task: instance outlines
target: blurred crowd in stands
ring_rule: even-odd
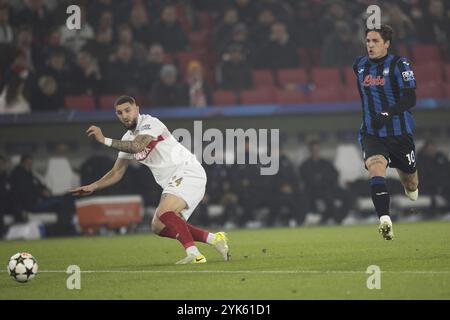
[[[358,99],[353,80],[345,77],[345,68],[350,66],[356,56],[365,53],[364,32],[367,6],[378,3],[382,10],[382,22],[390,24],[395,31],[394,52],[410,57],[415,63],[433,62],[438,65],[436,74],[433,70],[426,92],[438,98],[446,94],[440,82],[450,82],[449,52],[450,34],[450,2],[441,0],[344,1],[332,0],[119,0],[62,1],[52,0],[0,0],[0,113],[21,113],[43,111],[112,109],[112,100],[106,97],[124,93],[136,96],[142,105],[163,107],[180,106],[204,107],[213,105],[275,102],[300,103],[309,79],[320,84],[320,77],[325,79],[324,83],[347,81],[352,90],[349,96],[339,96],[342,90],[326,90],[330,99]],[[81,30],[70,30],[66,27],[67,5],[78,4],[81,9]],[[287,77],[290,81],[280,81],[279,70],[294,70]],[[330,72],[313,74],[313,68],[332,68]],[[319,95],[311,101],[328,101]],[[441,63],[447,63],[447,72],[442,68]],[[435,65],[423,68],[434,70]]]
[[[313,223],[307,219],[316,218],[315,224],[341,224],[351,216],[376,218],[372,205],[364,213],[357,203],[360,199],[367,198],[370,194],[366,174],[342,183],[340,176],[345,171],[338,167],[335,161],[325,156],[319,140],[311,139],[308,143],[308,154],[304,160],[297,164],[283,152],[280,158],[279,172],[273,176],[260,175],[260,165],[220,165],[216,164],[204,165],[208,178],[206,195],[190,219],[195,223],[209,228],[235,228],[288,226],[292,227],[306,225]],[[10,159],[0,155],[0,233],[5,231],[4,215],[12,216],[15,223],[24,222],[34,213],[45,212],[56,212],[57,220],[55,224],[47,226],[47,236],[77,234],[74,218],[76,216],[75,199],[67,192],[73,187],[83,184],[88,184],[104,175],[113,165],[114,159],[101,154],[94,154],[84,160],[79,167],[75,168],[70,164],[66,146],[60,144],[49,158],[45,174],[40,174],[35,170],[32,155],[23,155],[17,165],[11,165]],[[421,199],[429,199],[420,209],[421,218],[438,218],[450,212],[450,162],[448,156],[440,150],[434,141],[429,140],[417,151]],[[150,171],[143,165],[130,165],[122,181],[111,187],[97,192],[92,196],[136,194],[142,197],[144,207],[152,214],[160,199],[161,189],[156,183]],[[388,179],[390,194],[404,199],[403,188],[398,180]],[[403,217],[404,211],[393,207],[393,218],[398,219]],[[149,229],[149,220],[143,220],[144,228]],[[347,155],[346,164],[354,165]],[[73,181],[73,172],[77,177],[77,181]],[[57,161],[60,165],[51,165]]]

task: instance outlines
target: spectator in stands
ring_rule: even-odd
[[[153,41],[160,43],[164,48],[166,52],[174,53],[185,50],[188,45],[188,40],[186,35],[177,20],[178,19],[176,11],[174,5],[168,5],[163,8],[160,19],[155,22],[153,29]]]
[[[255,5],[255,1],[249,0],[234,0],[234,5],[238,13],[239,19],[241,21],[250,26],[254,24],[255,18],[255,14],[256,10]]]
[[[299,170],[302,181],[304,185],[305,199],[307,203],[308,212],[312,212],[319,213],[319,208],[318,204],[320,200],[325,207],[321,217],[321,223],[325,223],[331,220],[337,223],[341,223],[351,207],[350,198],[346,191],[340,188],[338,182],[338,172],[331,162],[321,157],[320,144],[317,140],[311,140],[309,144],[310,157],[302,163]]]
[[[27,69],[33,72],[37,71],[35,67],[42,63],[43,59],[40,54],[40,50],[33,44],[33,35],[32,30],[29,26],[24,26],[19,29],[17,33],[16,44],[16,48],[18,52],[25,57],[25,60],[27,65]]]
[[[95,38],[88,40],[84,49],[88,50],[92,55],[96,57],[101,64],[108,62],[109,57],[113,50],[113,46],[112,42],[113,38],[113,16],[111,11],[106,11],[101,14],[99,23],[95,30]]]
[[[9,22],[9,7],[5,5],[4,6],[0,6],[0,44],[8,44],[13,43],[14,38],[14,34],[13,29]]]
[[[68,49],[62,45],[62,41],[60,28],[54,28],[50,30],[46,44],[41,51],[42,58],[46,60],[50,59],[51,56],[53,52],[59,51],[64,52],[65,57],[69,58],[66,60],[72,60],[70,59],[73,55],[73,52]]]
[[[272,25],[276,22],[276,18],[272,11],[268,8],[263,8],[258,14],[257,22],[251,29],[250,33],[250,37],[257,48],[261,47],[267,43],[270,40],[269,37],[271,30]]]
[[[171,64],[167,64],[162,67],[160,75],[160,80],[154,86],[152,90],[151,96],[151,100],[153,105],[159,107],[164,107],[189,106],[189,98],[186,92],[182,86],[177,83],[177,70],[175,66]]]
[[[415,44],[416,40],[416,32],[413,23],[411,19],[401,8],[398,4],[391,4],[387,3],[383,9],[385,13],[383,16],[385,23],[391,26],[395,32],[395,40],[392,44],[394,47],[391,49],[396,50],[399,45],[405,45],[409,47]]]
[[[73,198],[70,194],[56,197],[51,195],[50,191],[33,172],[33,158],[29,155],[23,155],[18,166],[12,171],[9,178],[10,192],[11,210],[15,217],[16,221],[27,221],[27,213],[34,212],[55,212],[58,216],[58,220],[57,224],[61,233],[66,234],[73,234],[74,230],[72,223],[72,218],[75,211]]]
[[[425,43],[434,44],[438,45],[440,50],[442,54],[446,54],[448,59],[450,48],[450,20],[445,11],[444,2],[441,0],[429,0],[428,3],[428,10],[427,10],[422,24],[418,28],[422,34],[422,38],[421,40]]]
[[[228,47],[234,44],[237,44],[241,46],[244,53],[250,63],[253,63],[254,57],[256,54],[254,46],[252,42],[249,37],[248,29],[246,25],[242,23],[238,23],[233,29],[231,40],[226,46],[222,48],[220,52],[221,56],[226,55],[226,51]]]
[[[135,41],[132,28],[126,24],[121,24],[118,29],[118,42],[117,40],[118,46],[123,45],[133,47],[134,57],[136,61],[139,65],[143,64],[146,57],[146,53],[147,49],[142,43]]]
[[[60,84],[53,76],[49,75],[43,75],[38,78],[37,83],[35,87],[32,92],[31,105],[31,109],[38,112],[45,111],[49,112],[54,111],[61,111],[65,109],[64,93],[61,89]]]
[[[159,80],[161,69],[165,62],[165,55],[163,47],[159,44],[152,44],[148,51],[147,60],[141,68],[140,76],[141,80],[139,81],[141,93],[148,94],[151,90],[154,84]]]
[[[268,222],[268,226],[281,225],[286,225],[293,226],[302,225],[305,219],[306,213],[302,195],[299,188],[299,177],[290,160],[283,154],[280,158],[279,169],[278,173],[273,177],[272,184],[270,207],[270,212]]]
[[[109,65],[104,69],[106,82],[106,92],[112,94],[122,92],[130,94],[137,94],[139,91],[139,66],[134,58],[134,54],[133,47],[126,45],[119,45],[115,53],[111,56]]]
[[[212,93],[211,89],[206,81],[204,81],[204,71],[202,66],[200,62],[196,60],[193,60],[188,63],[186,75],[187,75],[187,81],[186,90],[188,91],[189,101],[189,105],[196,108],[200,108],[214,105],[213,104]]]
[[[438,148],[436,144],[433,140],[427,140],[417,156],[418,160],[418,169],[421,192],[426,195],[430,195],[432,200],[431,202],[430,213],[435,214],[437,210],[436,203],[436,196],[440,195],[445,197],[450,206],[450,164],[449,160]]]
[[[34,39],[38,44],[42,45],[51,27],[54,23],[53,19],[50,13],[42,0],[29,0],[24,2],[25,6],[22,11],[20,11],[17,17],[17,21],[21,24],[26,24],[30,26],[34,32]]]
[[[274,69],[287,68],[294,68],[300,66],[300,60],[296,46],[289,33],[285,24],[278,22],[273,24],[271,28],[270,41],[260,49],[261,53],[258,60],[256,60],[256,67],[265,69],[270,68]]]
[[[238,24],[239,20],[238,14],[235,8],[229,7],[224,11],[222,19],[215,27],[212,33],[212,47],[216,52],[220,52],[227,44],[231,42],[232,34],[235,26]]]
[[[9,191],[9,187],[7,167],[7,158],[0,154],[0,240],[3,236],[5,231],[4,221],[4,217],[7,212],[8,214],[8,207],[9,199],[8,195]]]
[[[231,44],[227,50],[227,54],[224,56],[222,61],[219,67],[219,74],[218,81],[222,89],[227,90],[242,91],[240,90],[250,89],[253,85],[252,72],[250,64],[247,62],[246,57],[243,51],[243,47],[238,44]]]
[[[70,89],[70,94],[75,95],[80,95],[87,94],[91,95],[95,94],[100,94],[102,91],[102,75],[100,69],[96,60],[88,51],[80,51],[77,55],[76,60],[76,64],[73,69],[70,75],[71,82]]]
[[[352,65],[356,56],[358,55],[360,45],[356,42],[349,25],[345,22],[337,22],[336,24],[335,31],[330,34],[325,40],[322,48],[321,59],[323,66],[330,67],[342,67],[348,65]]]
[[[149,22],[148,12],[145,6],[139,5],[133,5],[131,11],[129,20],[129,24],[133,30],[134,38],[140,43],[147,45],[151,44],[153,41],[152,34],[152,30],[151,26]]]
[[[66,48],[75,54],[81,50],[88,42],[89,40],[93,40],[95,37],[95,33],[93,27],[89,23],[86,18],[86,10],[84,6],[80,6],[81,20],[80,29],[69,29],[65,24],[59,27],[59,31],[61,34],[61,44]]]
[[[0,95],[0,114],[12,114],[27,113],[31,112],[29,103],[24,95],[25,81],[29,73],[25,70],[20,74],[14,73],[9,79],[6,83]]]

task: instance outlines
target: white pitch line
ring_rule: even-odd
[[[148,273],[152,273],[159,274],[164,273],[168,274],[183,273],[194,274],[198,273],[200,274],[204,273],[231,274],[277,274],[281,275],[304,274],[368,274],[364,271],[328,270],[80,270],[81,273],[127,273],[131,274]],[[450,274],[450,270],[438,271],[432,271],[415,270],[411,271],[381,271],[381,273],[390,274],[396,274],[433,275]],[[39,270],[38,273],[67,273],[66,270]],[[7,271],[0,270],[0,272],[5,272]]]

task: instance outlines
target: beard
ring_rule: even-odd
[[[128,125],[124,123],[122,123],[125,128],[125,129],[130,130],[135,130],[137,125],[137,119],[135,119]]]

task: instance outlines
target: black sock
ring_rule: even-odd
[[[370,179],[371,191],[372,199],[377,213],[379,217],[385,215],[389,216],[390,198],[387,188],[385,178],[379,176],[375,176]]]

